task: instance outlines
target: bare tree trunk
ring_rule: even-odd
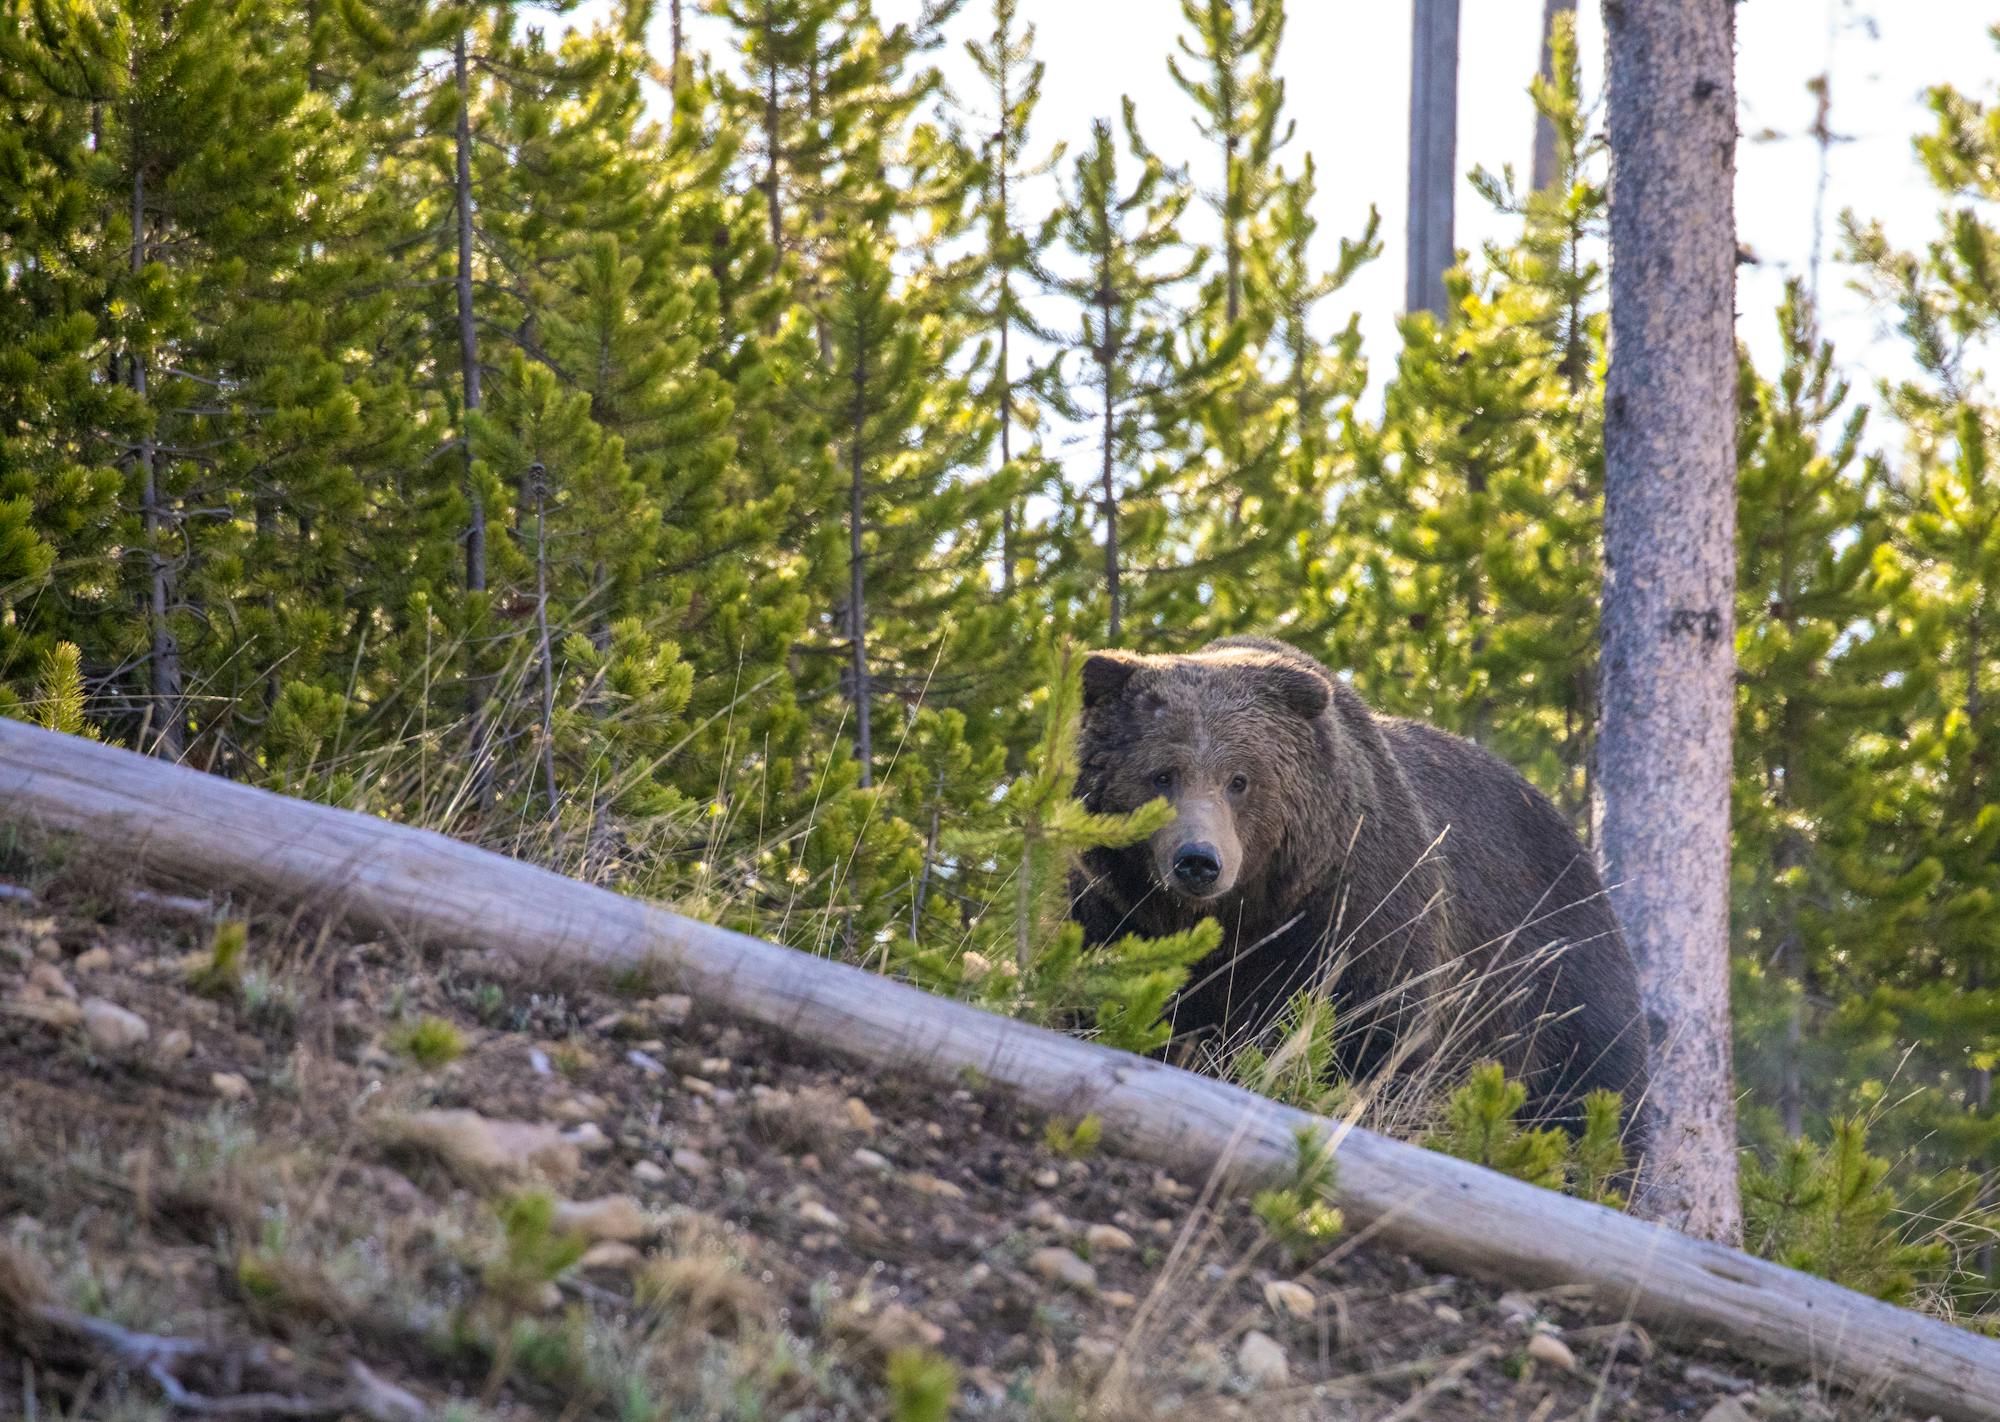
[[[1611,356],[1606,398],[1605,554],[1597,840],[1636,960],[1653,1040],[1653,1153],[1636,1204],[1641,1211],[1702,1238],[1731,1243],[1741,1238],[1729,1006],[1729,875],[1735,552],[1734,144],[1733,0],[1612,0],[1607,6],[1612,193]]]
[[[1539,192],[1549,187],[1556,177],[1556,135],[1554,127],[1546,115],[1537,111],[1531,173],[1532,190]],[[1576,0],[1544,0],[1541,33],[1541,53],[1539,73],[1546,82],[1554,79],[1550,38],[1558,17],[1566,14],[1574,17],[1577,7]]]
[[[172,562],[161,551],[167,525],[157,478],[157,445],[150,425],[140,443],[136,456],[141,475],[143,524],[148,547],[151,705],[148,718],[155,731],[151,749],[162,757],[178,760],[184,751],[185,716],[180,648],[168,620],[174,599]],[[147,259],[145,231],[145,192],[143,171],[135,158],[132,189],[130,269],[137,274]],[[128,354],[130,388],[143,401],[147,394],[146,357],[134,350]]]
[[[1454,203],[1455,191],[1459,0],[1414,0],[1410,124],[1409,203],[1405,307],[1407,311],[1429,310],[1442,319],[1446,313],[1442,276],[1454,261]]]
[[[865,788],[872,784],[871,688],[866,643],[864,534],[865,528],[865,492],[863,439],[865,416],[866,353],[857,331],[850,450],[850,490],[849,529],[850,577],[848,615],[851,653],[851,690],[856,712],[855,754],[859,764],[859,785]]]
[[[536,614],[542,698],[541,739],[542,761],[550,820],[555,820],[560,812],[553,744],[554,684],[552,647],[548,616],[548,592],[545,513],[547,486],[545,467],[539,461],[529,466],[528,479],[536,515],[536,567],[537,581]]]
[[[684,47],[683,18],[683,0],[670,0],[669,7],[671,79],[670,92],[677,99],[681,88],[681,64]]]
[[[1118,529],[1118,508],[1115,479],[1115,394],[1114,383],[1115,357],[1110,344],[1111,305],[1107,283],[1101,309],[1105,328],[1100,333],[1103,353],[1100,357],[1103,381],[1101,490],[1104,524],[1104,554],[1108,609],[1108,641],[1116,647],[1122,635],[1122,597]]]
[[[457,240],[456,293],[464,403],[467,413],[481,408],[480,374],[474,313],[472,275],[473,244],[469,75],[466,33],[461,29],[455,39],[454,58],[458,105],[455,138],[455,185]],[[487,521],[482,495],[473,480],[470,429],[462,432],[464,467],[471,513],[466,542],[466,588],[474,593],[485,590],[487,583],[486,533]]]

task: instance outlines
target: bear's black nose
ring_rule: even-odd
[[[1221,861],[1215,847],[1205,843],[1194,843],[1181,848],[1176,852],[1173,862],[1173,873],[1179,887],[1195,893],[1204,893],[1214,885],[1221,872]]]

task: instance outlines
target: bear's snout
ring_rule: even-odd
[[[1220,854],[1214,846],[1205,842],[1198,842],[1182,846],[1173,857],[1172,870],[1176,886],[1189,893],[1200,896],[1208,894],[1215,886],[1222,870]]]

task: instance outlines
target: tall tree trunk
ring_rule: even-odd
[[[1531,172],[1532,190],[1539,192],[1549,187],[1556,177],[1557,151],[1557,137],[1554,126],[1546,115],[1537,111]],[[1553,80],[1551,36],[1560,15],[1574,16],[1577,8],[1576,0],[1544,0],[1542,17],[1539,73],[1545,81]]]
[[[464,405],[468,413],[481,408],[480,374],[473,300],[473,242],[469,76],[466,33],[461,29],[455,38],[454,59],[458,106],[455,133],[455,185],[457,244],[456,294]],[[466,542],[466,588],[474,593],[487,587],[487,518],[482,496],[473,478],[470,428],[462,431],[462,457],[471,512]]]
[[[857,331],[850,447],[850,484],[849,533],[850,573],[848,613],[851,660],[851,691],[856,713],[855,753],[859,766],[859,784],[865,788],[872,784],[871,686],[866,643],[864,532],[865,528],[865,495],[863,439],[865,419],[866,357],[861,332]]]
[[[1108,604],[1108,641],[1116,647],[1122,635],[1122,598],[1118,530],[1118,509],[1115,480],[1115,379],[1116,355],[1111,338],[1112,302],[1109,275],[1100,282],[1100,305],[1101,319],[1099,364],[1101,369],[1103,402],[1102,428],[1101,499],[1103,505],[1105,574]]]
[[[1735,555],[1734,151],[1733,0],[1607,0],[1611,168],[1611,357],[1606,396],[1605,555],[1597,839],[1636,961],[1653,1042],[1651,1152],[1637,1207],[1698,1237],[1733,1243],[1741,1238],[1729,1007],[1729,869]]]
[[[184,751],[185,715],[180,648],[168,620],[174,599],[173,566],[162,547],[168,526],[158,482],[156,439],[150,424],[135,453],[141,478],[143,525],[147,543],[149,578],[148,622],[150,638],[151,749],[164,758],[178,760]],[[143,171],[135,157],[132,188],[130,268],[136,275],[148,260],[145,231],[145,189]],[[144,355],[134,350],[128,354],[130,387],[143,403],[147,394],[147,369]]]
[[[669,0],[670,55],[671,73],[670,93],[676,98],[680,95],[681,86],[681,65],[684,48],[683,17],[683,0]]]
[[[1454,259],[1454,199],[1455,191],[1459,0],[1414,0],[1410,120],[1409,199],[1405,310],[1429,310],[1442,319],[1446,311],[1442,277]]]

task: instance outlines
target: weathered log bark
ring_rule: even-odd
[[[1371,1226],[1381,1242],[1445,1268],[1501,1279],[1516,1287],[1588,1284],[1604,1307],[1659,1328],[1685,1330],[1899,1399],[1907,1407],[1956,1419],[1991,1418],[2000,1392],[2000,1343],[1716,1245],[1261,1098],[1233,1085],[940,999],[859,969],[777,947],[417,829],[272,794],[116,749],[0,719],[0,812],[9,821],[77,833],[104,852],[206,883],[253,888],[420,940],[496,948],[523,964],[613,969],[658,963],[704,1003],[872,1064],[953,1082],[969,1067],[1043,1111],[1097,1114],[1116,1148],[1192,1176],[1218,1171],[1243,1186],[1290,1170],[1300,1130],[1337,1140],[1337,1198],[1355,1228]]]
[[[1708,1239],[1735,1244],[1741,1237],[1729,994],[1729,884],[1734,679],[1736,350],[1734,340],[1734,0],[1622,0],[1607,4],[1611,336],[1605,407],[1604,583],[1596,824],[1606,879],[1634,954],[1652,1032],[1653,1165],[1635,1203],[1642,1213]]]

